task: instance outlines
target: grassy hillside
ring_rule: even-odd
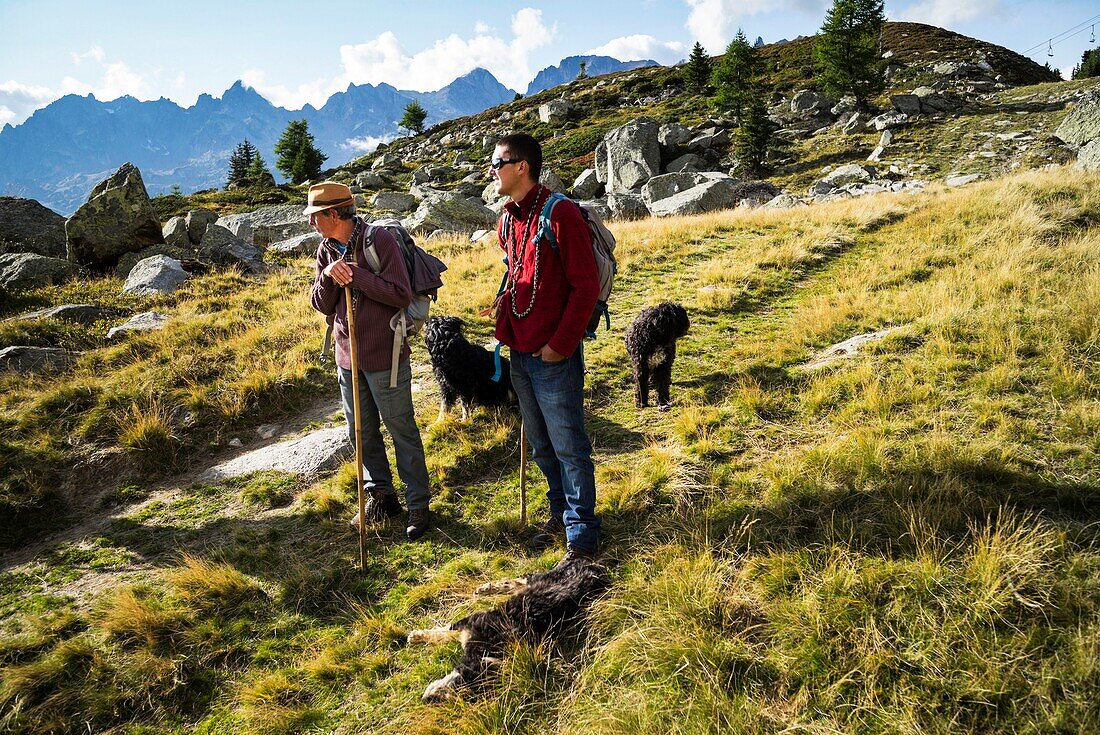
[[[414,362],[439,527],[425,544],[408,544],[397,527],[377,527],[370,537],[368,573],[359,574],[356,538],[346,525],[355,488],[350,466],[310,486],[270,472],[217,485],[179,483],[166,458],[185,470],[199,451],[303,396],[332,400],[334,379],[309,362],[319,322],[303,305],[310,263],[295,260],[264,281],[211,273],[158,305],[178,321],[169,332],[94,350],[70,377],[3,384],[4,437],[27,451],[53,451],[70,436],[99,437],[124,468],[145,457],[167,482],[134,472],[105,497],[96,533],[58,537],[30,559],[7,556],[0,577],[0,730],[16,733],[428,733],[843,732],[896,733],[1091,732],[1100,729],[1100,564],[1095,525],[1100,493],[1100,177],[1059,168],[945,192],[866,198],[786,212],[747,211],[619,225],[621,268],[612,332],[586,345],[588,411],[613,590],[592,609],[586,634],[551,647],[517,646],[490,691],[444,705],[420,705],[424,684],[450,670],[458,649],[403,646],[407,629],[445,623],[489,603],[471,594],[481,582],[554,564],[562,549],[531,555],[518,522],[518,430],[512,415],[483,410],[433,426],[437,396],[417,349]],[[635,410],[622,336],[634,313],[664,298],[682,301],[693,319],[676,361],[671,413]],[[491,247],[441,241],[450,269],[438,312],[461,314],[479,337],[489,329],[475,314],[494,294],[500,261]],[[820,349],[853,335],[888,327],[898,330],[853,358],[810,373],[799,368]],[[61,288],[28,295],[36,305],[68,297]],[[105,280],[85,290],[103,301],[119,284]],[[104,423],[108,406],[120,406],[125,426]],[[546,503],[533,491],[536,519]],[[194,423],[172,419],[184,407]]]

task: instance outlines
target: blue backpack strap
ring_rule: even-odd
[[[545,236],[552,248],[556,251],[558,250],[558,244],[550,226],[550,220],[553,209],[557,203],[569,199],[565,195],[556,192],[552,192],[545,203],[539,218],[539,228],[535,237],[536,241]]]
[[[494,361],[495,371],[491,379],[494,382],[500,382],[502,378],[502,366],[501,353],[502,343],[497,342],[494,352]]]

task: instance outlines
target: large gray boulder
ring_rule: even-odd
[[[54,319],[87,325],[91,325],[96,322],[115,318],[124,314],[122,310],[110,307],[101,307],[88,304],[65,304],[26,313],[17,318],[27,320]]]
[[[25,346],[10,346],[0,349],[0,370],[24,373],[35,373],[56,372],[66,369],[80,354],[57,348],[49,348]]]
[[[165,243],[148,247],[136,252],[126,254],[121,256],[115,269],[115,274],[121,278],[127,278],[135,265],[141,261],[158,255],[165,256],[180,261],[198,258],[196,249],[189,245],[182,247]]]
[[[540,183],[549,189],[553,192],[564,193],[566,189],[564,183],[558,175],[548,166],[544,165],[540,173]]]
[[[594,169],[585,169],[574,181],[571,190],[574,197],[580,199],[592,199],[597,197],[603,192],[603,186],[598,180],[596,173]]]
[[[197,209],[188,211],[185,220],[189,241],[193,244],[199,244],[202,240],[208,226],[214,223],[218,220],[218,216],[215,212],[205,209]]]
[[[249,452],[207,470],[199,479],[204,482],[212,482],[265,470],[280,471],[295,474],[309,480],[335,469],[342,463],[348,452],[347,430],[341,426],[315,431],[301,437],[281,442]]]
[[[596,149],[596,168],[598,180],[606,185],[608,192],[617,192],[635,189],[660,172],[661,157],[658,136],[660,127],[656,121],[645,117],[635,119],[620,127],[609,131]]]
[[[358,174],[356,178],[356,185],[363,189],[379,189],[388,185],[388,178],[376,171],[365,171]]]
[[[162,226],[162,236],[166,245],[181,248],[190,248],[191,242],[188,232],[186,217],[182,216],[173,216]]]
[[[236,236],[227,228],[217,224],[211,224],[207,229],[201,242],[198,247],[198,260],[218,266],[238,265],[249,271],[255,272],[261,269],[263,252],[259,246]]]
[[[857,164],[848,164],[835,169],[821,179],[834,187],[838,187],[855,182],[861,182],[868,183],[874,180],[877,175],[877,170],[872,166]]]
[[[379,156],[373,163],[371,167],[373,171],[388,170],[393,170],[398,169],[403,162],[403,157],[396,153],[386,152]]]
[[[1055,131],[1054,135],[1069,145],[1075,148],[1081,147],[1090,141],[1100,138],[1100,90],[1093,90],[1078,100]]]
[[[436,230],[443,230],[449,232],[470,232],[495,224],[497,215],[484,204],[482,200],[456,193],[444,192],[431,192],[422,200],[415,213],[403,221],[404,226],[411,232],[430,233]]]
[[[873,128],[877,131],[882,131],[897,128],[906,124],[909,119],[908,115],[898,112],[893,113],[885,113],[874,118],[868,121],[868,126]]]
[[[656,176],[650,179],[642,188],[642,196],[648,206],[655,202],[695,187],[709,180],[726,179],[732,179],[727,175],[719,173],[700,173],[684,172],[682,173],[669,173]]]
[[[66,221],[67,255],[69,260],[101,270],[113,267],[121,255],[163,242],[161,226],[138,169],[130,163],[126,163],[109,178],[98,184],[92,191],[87,201]]]
[[[140,261],[131,269],[123,288],[123,293],[140,296],[152,296],[169,294],[178,289],[189,276],[178,260],[162,255],[157,255]]]
[[[56,258],[65,258],[66,251],[64,217],[51,210],[34,200],[17,197],[0,196],[0,253],[10,253],[25,252]]]
[[[143,312],[133,316],[126,322],[107,331],[107,338],[112,339],[130,332],[138,332],[157,331],[163,329],[170,319],[168,315],[156,312]]]
[[[1100,138],[1096,138],[1085,144],[1079,151],[1075,165],[1078,168],[1091,171],[1100,171]]]
[[[607,206],[611,213],[612,218],[620,220],[632,220],[644,218],[650,214],[642,195],[628,192],[613,192],[608,194],[607,201]]]
[[[570,116],[574,110],[574,106],[569,101],[561,99],[556,99],[539,106],[538,113],[540,121],[549,125],[554,126],[561,125],[568,121]]]
[[[83,269],[71,261],[29,253],[0,254],[0,286],[10,291],[19,291],[33,289],[46,285],[60,283],[83,275]]]
[[[707,161],[700,156],[693,153],[688,153],[674,159],[667,164],[665,168],[666,172],[671,173],[694,172],[699,172],[707,170],[708,165]]]
[[[660,125],[658,136],[658,142],[664,148],[671,149],[684,144],[691,140],[694,135],[688,127],[678,123],[669,123]]]
[[[256,245],[262,248],[273,242],[278,242],[295,236],[313,231],[307,216],[302,214],[304,206],[300,204],[269,206],[252,212],[225,216],[218,219],[215,224],[223,226],[237,237],[246,241],[251,240]]]
[[[806,89],[797,91],[792,99],[790,109],[792,114],[800,116],[810,116],[821,110],[831,108],[833,103],[823,96],[812,90]]]
[[[322,238],[319,233],[314,232],[301,235],[276,243],[271,244],[268,248],[268,253],[275,253],[285,255],[290,255],[311,256],[315,255],[320,245]]]
[[[920,97],[914,94],[898,94],[891,96],[891,102],[895,110],[909,116],[913,116],[921,114],[922,110]]]
[[[385,191],[376,193],[370,200],[372,206],[376,209],[393,212],[411,212],[416,208],[418,199],[411,194],[400,192]]]
[[[695,214],[731,208],[736,205],[733,196],[737,181],[728,177],[709,179],[698,185],[661,199],[653,201],[649,206],[650,213],[658,217]]]

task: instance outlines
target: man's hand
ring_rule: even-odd
[[[545,344],[539,351],[533,353],[533,356],[541,358],[544,362],[553,363],[560,362],[566,359],[568,359],[551,348],[549,344]]]
[[[329,277],[340,287],[344,287],[351,283],[352,279],[352,272],[351,267],[345,260],[339,259],[329,264],[323,271],[323,274]]]

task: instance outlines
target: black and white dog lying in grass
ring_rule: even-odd
[[[506,645],[514,641],[538,642],[559,635],[580,620],[588,603],[605,591],[610,584],[606,567],[587,559],[576,559],[559,565],[545,572],[535,573],[523,578],[485,585],[477,590],[478,594],[514,593],[505,602],[494,609],[469,615],[444,628],[411,631],[408,636],[409,643],[437,643],[458,639],[463,647],[463,657],[448,675],[429,684],[422,697],[423,702],[442,701],[463,688],[477,689],[501,662]]]
[[[688,332],[689,320],[685,309],[678,303],[664,302],[642,310],[629,327],[625,339],[626,350],[631,360],[635,386],[635,402],[639,408],[648,406],[649,391],[651,379],[657,396],[657,403],[660,410],[668,410],[672,368],[676,352],[676,341]]]
[[[447,411],[457,402],[461,403],[463,420],[468,417],[469,409],[475,405],[488,406],[508,405],[516,400],[511,388],[509,364],[507,358],[501,357],[502,375],[499,383],[492,380],[495,371],[494,352],[466,341],[463,332],[463,323],[460,318],[451,316],[428,317],[424,330],[425,341],[433,371],[441,392],[440,412],[437,421],[441,421]]]

